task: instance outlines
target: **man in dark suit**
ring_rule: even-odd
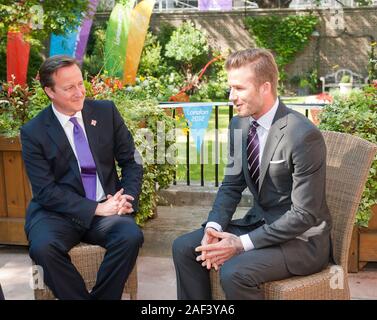
[[[30,245],[29,253],[34,262],[43,268],[45,282],[58,299],[121,299],[124,285],[135,263],[143,238],[142,232],[136,224],[132,214],[138,210],[138,197],[140,193],[143,173],[140,157],[135,148],[133,139],[117,109],[111,101],[85,100],[85,89],[81,71],[76,60],[66,56],[54,56],[44,61],[39,72],[41,84],[52,104],[21,128],[22,153],[28,176],[32,186],[33,196],[27,211],[25,229]],[[90,294],[86,289],[83,279],[70,261],[68,251],[82,241],[91,244],[100,245],[106,249],[106,254],[99,270],[96,284]],[[121,180],[118,179],[115,160],[121,170]]]
[[[231,90],[230,97],[238,114],[232,119],[229,129],[229,158],[225,176],[207,220],[201,229],[180,237],[173,243],[173,255],[177,277],[177,291],[179,299],[211,299],[209,272],[211,268],[220,269],[220,279],[227,299],[263,299],[263,293],[259,286],[265,282],[282,279],[295,275],[307,275],[321,270],[328,264],[330,253],[330,237],[331,221],[325,197],[326,146],[320,131],[307,119],[299,113],[287,108],[277,97],[278,70],[273,57],[268,51],[261,49],[249,49],[233,53],[227,60],[228,82]],[[253,196],[253,205],[242,219],[231,220],[245,188],[249,189]]]

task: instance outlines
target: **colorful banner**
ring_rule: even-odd
[[[105,69],[108,73],[109,76],[114,76],[122,78],[124,73],[124,63],[126,58],[126,54],[131,13],[135,0],[131,0],[125,5],[117,3],[112,11],[106,32],[105,49],[105,59],[104,63]]]
[[[6,53],[7,65],[7,81],[13,80],[12,74],[15,78],[14,83],[22,85],[26,83],[30,49],[30,44],[23,40],[23,32],[18,32],[8,31],[7,36],[7,49]]]
[[[74,57],[75,55],[77,43],[77,38],[78,34],[77,30],[72,32],[67,33],[64,35],[58,35],[52,34],[50,40],[50,56],[58,55],[62,54]]]
[[[77,44],[75,56],[77,60],[81,63],[83,59],[85,52],[90,32],[93,20],[94,15],[96,11],[99,1],[100,0],[91,0],[88,9],[86,17],[82,23],[77,41],[78,42]]]
[[[184,115],[188,122],[190,130],[190,134],[194,141],[198,153],[200,152],[204,137],[212,111],[212,106],[205,106],[201,107],[183,107]]]
[[[81,63],[84,55],[92,24],[93,19],[99,0],[91,0],[88,8],[88,12],[85,19],[82,21],[81,25],[76,28],[78,29],[68,32],[64,35],[58,35],[52,34],[50,41],[50,56],[62,54],[74,57]]]
[[[142,51],[144,44],[149,24],[150,18],[156,0],[143,0],[132,10],[129,31],[125,64],[124,67],[124,72],[123,81],[125,84],[134,85],[136,81],[136,75],[138,68]]]
[[[226,11],[231,11],[232,9],[232,0],[199,0],[198,3],[198,7],[199,11],[217,10]]]

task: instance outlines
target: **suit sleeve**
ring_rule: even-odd
[[[242,140],[241,129],[237,130],[234,129],[234,117],[229,126],[229,138],[228,142],[229,146],[228,160],[225,175],[222,183],[216,196],[212,209],[209,214],[208,218],[208,222],[217,222],[225,231],[241,199],[243,192],[247,185],[243,174],[242,165]]]
[[[49,163],[43,153],[43,148],[30,132],[32,130],[26,130],[21,128],[22,153],[27,173],[32,187],[33,195],[33,201],[35,201],[46,210],[55,212],[67,215],[74,222],[86,228],[89,228],[98,203],[81,196],[74,192],[70,191],[65,188],[63,189],[56,183],[55,178]]]
[[[135,146],[133,138],[118,110],[114,104],[113,106],[114,134],[114,155],[119,167],[121,168],[121,184],[124,189],[124,193],[128,194],[134,197],[133,206],[134,212],[138,211],[139,205],[139,196],[141,191],[143,172],[142,159]]]
[[[318,213],[323,211],[323,206],[326,206],[325,193],[326,148],[323,137],[319,130],[311,130],[303,136],[301,141],[296,140],[296,144],[292,152],[292,162],[294,166],[293,175],[293,181],[291,197],[292,203],[291,208],[277,220],[270,224],[266,224],[250,232],[249,237],[256,248],[261,248],[282,243],[295,238],[310,228],[320,223],[322,220]]]

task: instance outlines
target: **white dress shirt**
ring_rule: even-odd
[[[55,115],[62,126],[64,130],[73,151],[76,158],[77,162],[80,172],[81,172],[81,167],[80,167],[75,147],[73,135],[74,124],[68,120],[72,117],[76,117],[78,122],[82,128],[86,138],[87,137],[81,111],[77,112],[74,116],[68,116],[60,112],[55,108],[52,103],[52,109]],[[96,201],[100,201],[106,198],[104,191],[98,176],[98,171],[96,174]]]
[[[278,107],[279,103],[278,97],[271,109],[257,120],[257,122],[259,125],[257,128],[257,133],[259,141],[259,164],[261,161],[266,142],[268,134],[270,129]],[[254,246],[248,234],[239,236],[243,245],[245,251],[252,250]],[[215,222],[211,221],[206,224],[206,228],[211,227],[221,232],[222,230],[221,226]],[[250,125],[256,119],[250,118]]]

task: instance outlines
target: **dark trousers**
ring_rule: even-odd
[[[252,299],[263,299],[263,293],[259,285],[265,282],[287,278],[293,275],[287,269],[282,251],[279,245],[266,248],[247,251],[233,257],[224,263],[220,269],[220,280],[227,299],[235,300]],[[176,239],[173,244],[173,257],[177,279],[177,295],[178,299],[189,300],[205,300],[212,299],[209,276],[209,271],[198,262],[195,258],[201,253],[195,252],[195,248],[200,245],[204,232],[203,228],[184,235]],[[254,227],[246,227],[230,226],[226,231],[237,235],[241,235],[251,231]]]
[[[44,274],[44,281],[58,299],[120,299],[122,294],[125,283],[135,264],[138,253],[143,241],[143,234],[131,216],[120,216],[116,215],[105,217],[95,216],[89,230],[84,229],[64,217],[57,214],[51,214],[35,223],[29,231],[28,236],[30,246],[29,251],[30,256],[37,265],[41,266]],[[69,259],[68,251],[80,242],[101,246],[106,249],[106,253],[97,275],[97,280],[93,290],[89,293],[81,276]]]

